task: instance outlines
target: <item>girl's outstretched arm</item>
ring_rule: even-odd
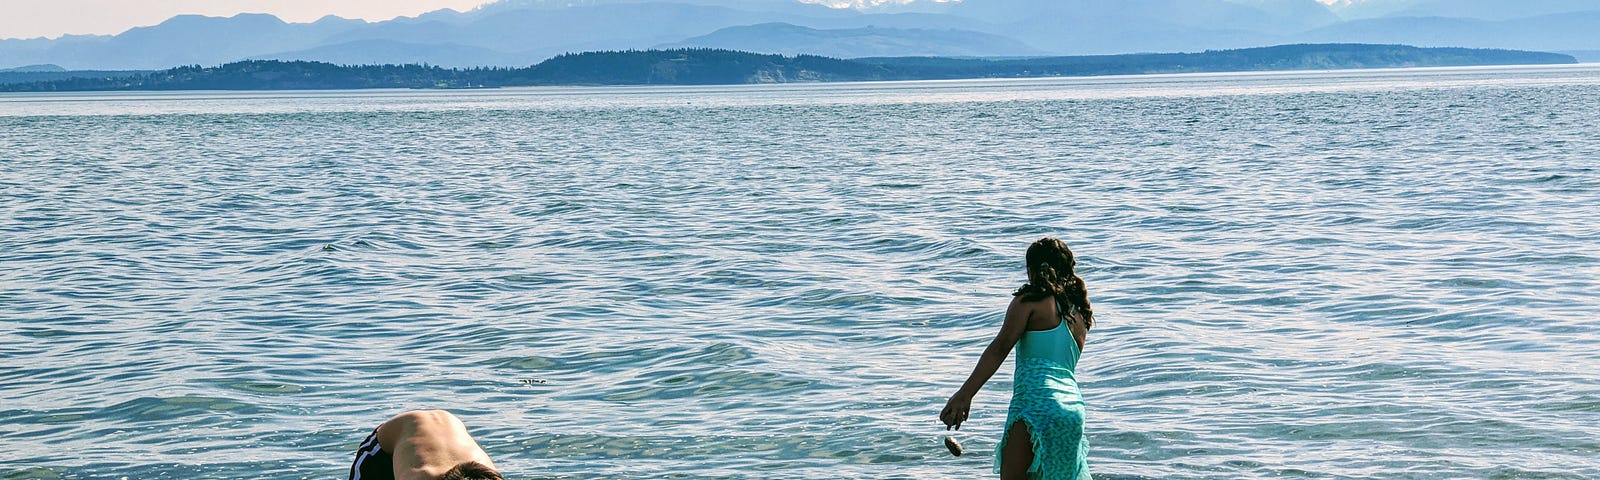
[[[1001,366],[1011,351],[1026,331],[1031,310],[1025,306],[1020,297],[1014,297],[1007,310],[1001,330],[986,348],[969,377],[955,394],[950,397],[940,415],[940,419],[949,428],[953,427],[957,429],[967,419],[973,397]]]

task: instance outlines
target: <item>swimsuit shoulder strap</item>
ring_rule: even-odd
[[[1066,308],[1063,308],[1063,305],[1059,297],[1052,297],[1058,310],[1058,315],[1065,321],[1073,317],[1073,315],[1077,310],[1076,306],[1070,302],[1066,302]]]

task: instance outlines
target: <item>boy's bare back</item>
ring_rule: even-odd
[[[378,441],[384,450],[390,451],[393,456],[393,472],[396,480],[432,480],[463,463],[476,462],[493,469],[494,464],[487,454],[469,435],[463,422],[453,414],[442,410],[424,410],[407,412],[393,417],[378,428]]]

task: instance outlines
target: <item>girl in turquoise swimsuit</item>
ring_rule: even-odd
[[[1089,329],[1093,327],[1093,315],[1083,280],[1074,273],[1075,257],[1065,244],[1057,239],[1048,237],[1032,243],[1026,254],[1028,282],[1015,292],[998,335],[985,350],[968,379],[949,400],[939,416],[944,425],[957,428],[967,419],[972,398],[999,368],[1014,348],[1017,354],[1013,393],[1003,435],[995,450],[995,470],[1003,479],[1086,480],[1090,478],[1084,429],[1084,404],[1074,373]]]

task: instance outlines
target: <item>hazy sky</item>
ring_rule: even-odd
[[[65,34],[116,34],[136,26],[153,25],[179,14],[200,14],[212,16],[231,16],[240,12],[269,13],[292,22],[309,22],[329,14],[372,21],[414,15],[443,8],[450,8],[464,11],[485,3],[490,0],[0,0],[0,38],[56,37]]]

